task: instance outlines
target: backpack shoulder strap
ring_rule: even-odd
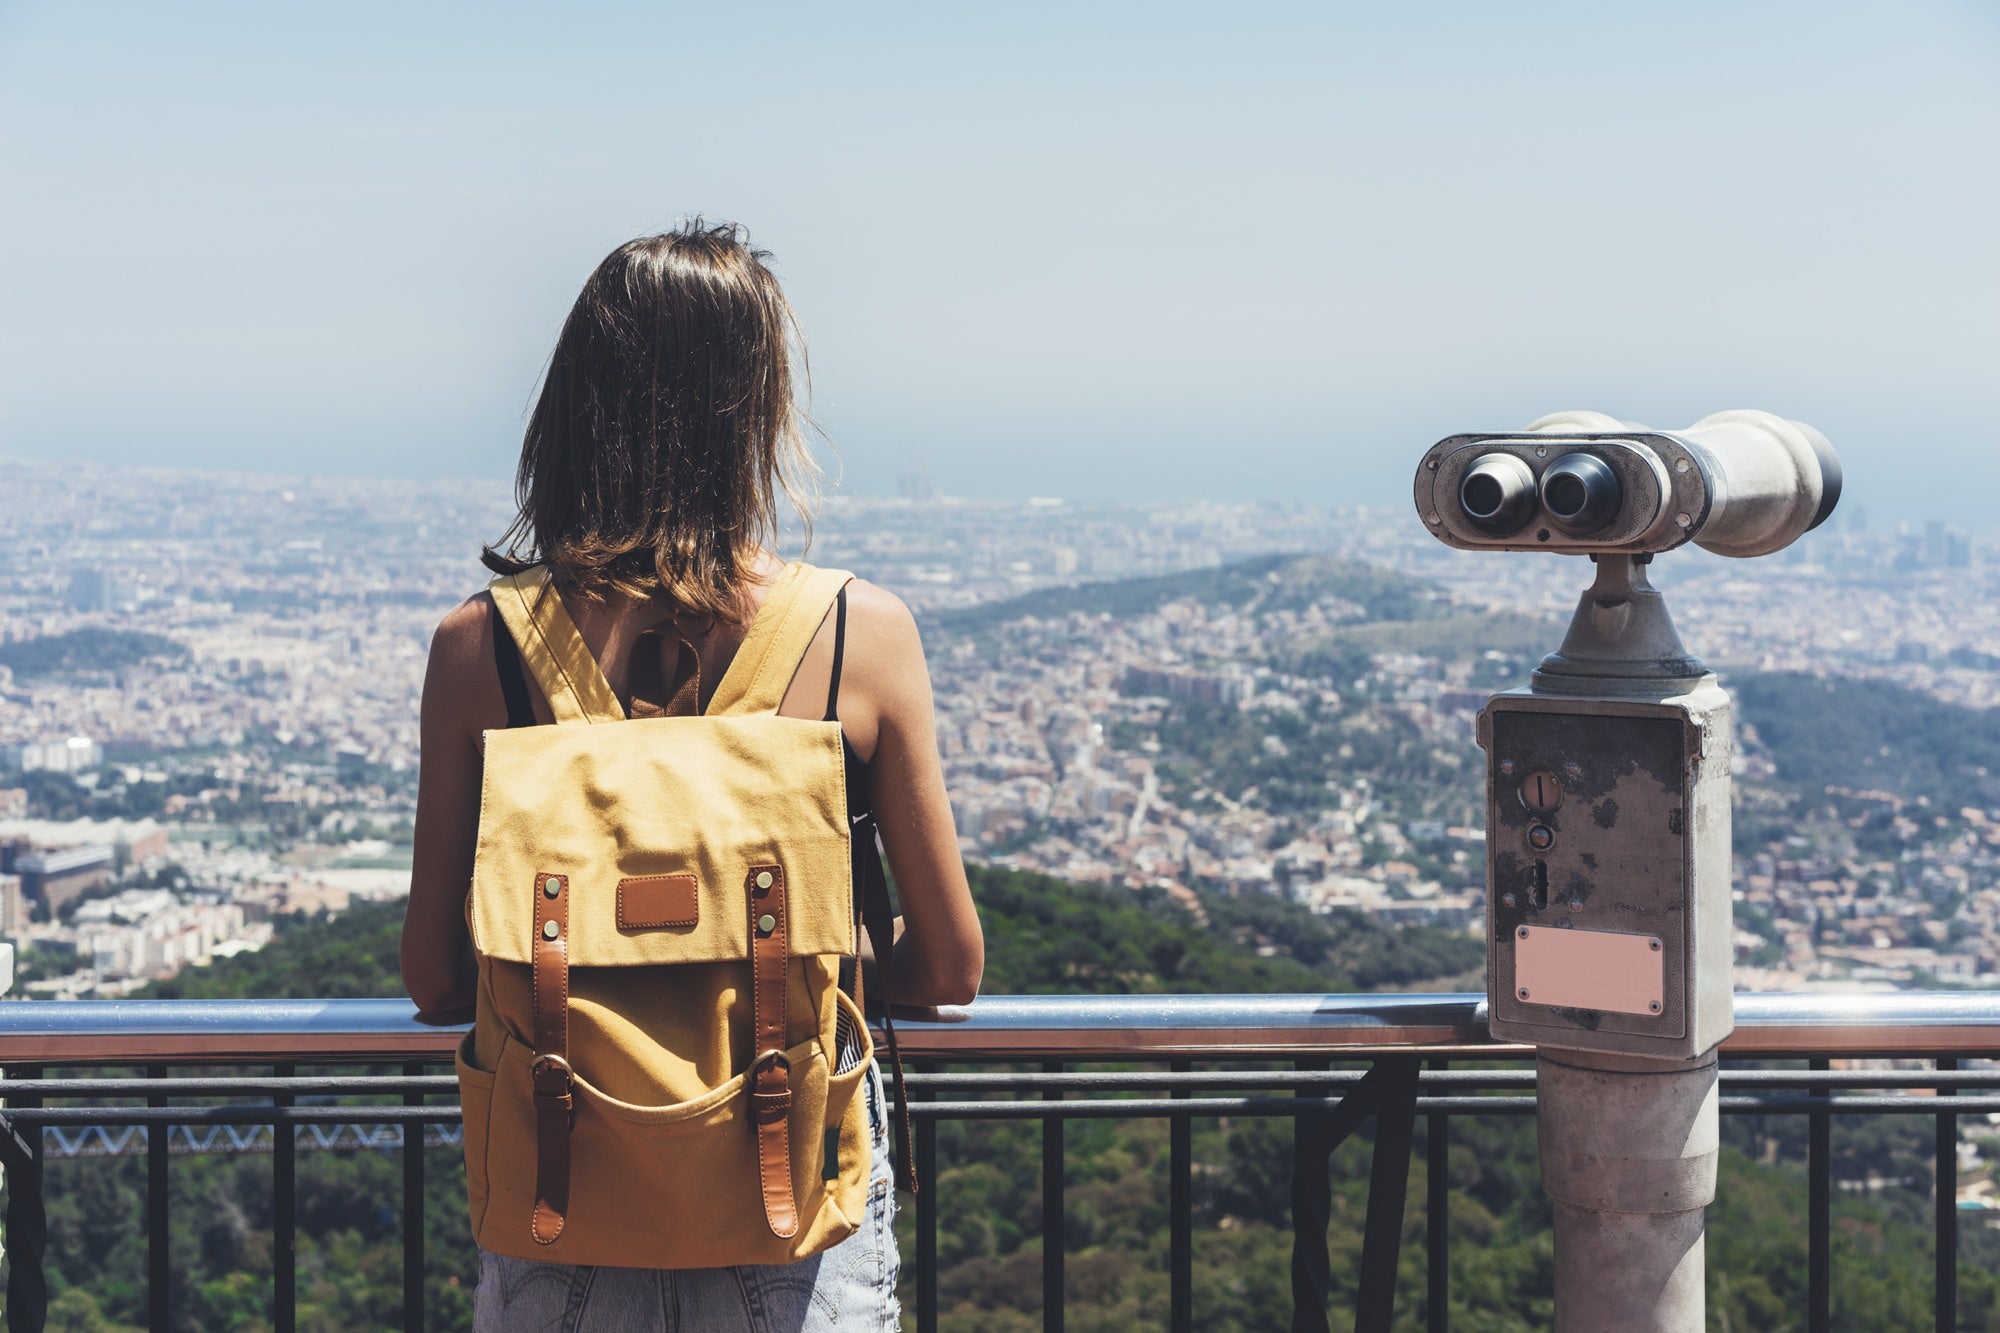
[[[803,657],[838,594],[851,579],[851,573],[794,562],[779,575],[705,711],[710,716],[771,714],[777,711]]]
[[[557,724],[623,721],[626,714],[549,580],[547,567],[538,565],[514,575],[495,577],[488,586],[491,597],[526,667],[544,693]]]

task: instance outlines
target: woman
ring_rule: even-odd
[[[481,557],[500,574],[546,564],[565,608],[627,711],[640,680],[693,681],[704,706],[785,564],[772,550],[780,492],[808,519],[800,497],[812,475],[788,354],[797,324],[775,278],[738,228],[694,223],[619,247],[593,273],[564,325],[527,430],[517,476],[519,515],[500,545]],[[960,859],[936,746],[929,680],[915,622],[897,597],[857,579],[812,639],[778,711],[785,717],[837,716],[847,749],[849,804],[857,819],[873,812],[902,905],[889,988],[899,1005],[961,1004],[974,998],[983,966],[983,941]],[[893,1203],[879,1075],[867,1079],[875,1177],[861,1229],[829,1250],[792,1264],[678,1271],[580,1267],[482,1253],[476,1328],[870,1329],[896,1326]],[[476,974],[465,918],[482,798],[482,733],[511,725],[553,723],[548,701],[520,680],[514,647],[484,592],[444,617],[432,643],[422,702],[422,753],[412,887],[401,951],[404,984],[425,1017],[462,1022],[474,1009]]]

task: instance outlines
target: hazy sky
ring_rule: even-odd
[[[581,279],[614,244],[694,211],[742,221],[775,256],[811,341],[817,407],[853,490],[882,493],[911,467],[966,495],[1269,497],[1400,504],[1422,447],[1452,430],[1509,428],[1556,408],[1590,407],[1666,427],[1736,405],[1780,411],[1823,428],[1848,462],[1850,496],[1879,520],[1940,516],[1978,525],[2000,481],[2000,9],[1985,3],[1241,5],[110,4],[0,0],[0,455],[343,473],[506,475],[542,362]]]

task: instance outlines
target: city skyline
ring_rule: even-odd
[[[812,559],[875,579],[916,609],[936,686],[939,742],[965,857],[1078,882],[1262,895],[1394,921],[1464,925],[1478,917],[1480,822],[1472,710],[1557,645],[1584,578],[1582,562],[1482,555],[1443,548],[1409,514],[1211,501],[1138,505],[846,498],[827,508]],[[5,464],[0,549],[0,931],[73,964],[34,984],[62,993],[112,993],[205,957],[259,946],[273,918],[407,891],[420,684],[437,619],[484,582],[475,543],[503,522],[504,486]],[[1738,850],[1746,897],[1742,960],[1762,986],[2000,974],[2000,793],[1982,740],[2000,702],[2000,635],[1986,609],[2000,571],[2000,546],[1936,525],[1911,535],[1824,527],[1770,560],[1732,561],[1696,550],[1668,554],[1656,569],[1686,643],[1746,694],[1739,757],[1749,838]],[[1797,678],[1840,690],[1849,716],[1891,708],[1907,721],[1844,756],[1796,732],[1814,713],[1773,708],[1770,683]],[[1939,787],[1921,768],[1963,733],[1976,751],[1958,788]]]

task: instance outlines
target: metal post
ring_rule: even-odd
[[[1169,1326],[1173,1333],[1188,1333],[1193,1327],[1192,1269],[1192,1173],[1191,1118],[1176,1115],[1169,1121],[1170,1143],[1170,1282]],[[1184,1073],[1191,1069],[1190,1061],[1171,1061],[1171,1072]],[[1191,1095],[1187,1088],[1177,1088],[1171,1094],[1172,1099],[1186,1099]]]
[[[1697,1333],[1704,1328],[1704,1207],[1714,1199],[1719,1138],[1716,1058],[1713,1052],[1693,1062],[1679,1063],[1608,1054],[1543,1048],[1537,1054],[1539,1143],[1544,1187],[1555,1203],[1555,1333]]]
[[[424,1154],[426,1126],[418,1121],[402,1124],[404,1283],[404,1333],[423,1333],[425,1318],[425,1237],[424,1233],[426,1186]],[[409,1091],[404,1096],[405,1106],[423,1106],[425,1101],[422,1091]],[[413,1079],[425,1073],[422,1062],[405,1063],[404,1073]]]
[[[1955,1114],[1940,1113],[1935,1120],[1935,1283],[1934,1312],[1935,1328],[1942,1333],[1950,1333],[1958,1327],[1957,1254],[1958,1229],[1957,1204],[1957,1118]],[[1936,1067],[1940,1073],[1956,1070],[1959,1062],[1951,1058],[1938,1058]],[[1940,1086],[1935,1092],[1940,1099],[1953,1097],[1955,1089]],[[1940,1100],[1940,1106],[1950,1105],[1948,1101]]]
[[[1427,1116],[1426,1168],[1427,1172],[1426,1242],[1427,1262],[1427,1328],[1430,1333],[1448,1333],[1449,1311],[1449,1165],[1448,1122],[1445,1114],[1434,1112]],[[1442,1072],[1450,1066],[1447,1060],[1432,1060],[1429,1067]]]
[[[1830,1182],[1830,1115],[1822,1111],[1809,1116],[1808,1166],[1809,1184],[1808,1228],[1808,1333],[1830,1333]],[[1827,1058],[1817,1057],[1810,1060],[1810,1069],[1823,1072],[1830,1067]],[[1831,1097],[1827,1088],[1813,1090],[1812,1096],[1821,1100]]]
[[[1063,1333],[1065,1316],[1065,1124],[1060,1115],[1051,1115],[1042,1121],[1042,1256],[1044,1333]],[[1061,1102],[1062,1094],[1059,1088],[1043,1092],[1043,1101]],[[1064,1067],[1061,1062],[1044,1063],[1044,1073],[1060,1074]]]
[[[934,1333],[938,1326],[939,1308],[937,1259],[938,1226],[937,1121],[929,1115],[915,1119],[914,1130],[915,1173],[918,1181],[916,1243],[918,1333]],[[932,1091],[926,1088],[912,1093],[917,1102],[935,1100]],[[935,1063],[927,1061],[916,1064],[917,1072],[935,1072]]]
[[[40,1333],[45,1326],[48,1292],[45,1266],[47,1233],[43,1169],[44,1131],[39,1124],[18,1128],[0,1119],[0,1161],[4,1161],[7,1178],[5,1221],[8,1265],[6,1318],[8,1333]],[[40,1096],[7,1096],[6,1107],[10,1111],[40,1108]],[[37,1066],[19,1066],[7,1071],[14,1079],[37,1080],[43,1071]]]
[[[146,1206],[148,1274],[148,1317],[150,1328],[167,1328],[170,1312],[170,1197],[169,1142],[173,1127],[164,1123],[145,1126],[148,1164]],[[147,1066],[147,1077],[164,1085],[170,1074],[166,1065]],[[148,1106],[163,1107],[168,1105],[167,1095],[162,1093],[148,1097]]]
[[[1419,1065],[1414,1058],[1385,1059],[1377,1067],[1387,1073],[1376,1104],[1376,1126],[1354,1327],[1357,1333],[1389,1333],[1393,1324],[1400,1251],[1419,1084]]]
[[[273,1124],[273,1227],[274,1253],[273,1322],[277,1333],[293,1333],[296,1328],[296,1126],[289,1123]],[[274,1066],[274,1074],[281,1079],[289,1079],[295,1072],[293,1065],[287,1063]],[[282,1108],[294,1105],[295,1099],[290,1093],[274,1096],[274,1103]]]

